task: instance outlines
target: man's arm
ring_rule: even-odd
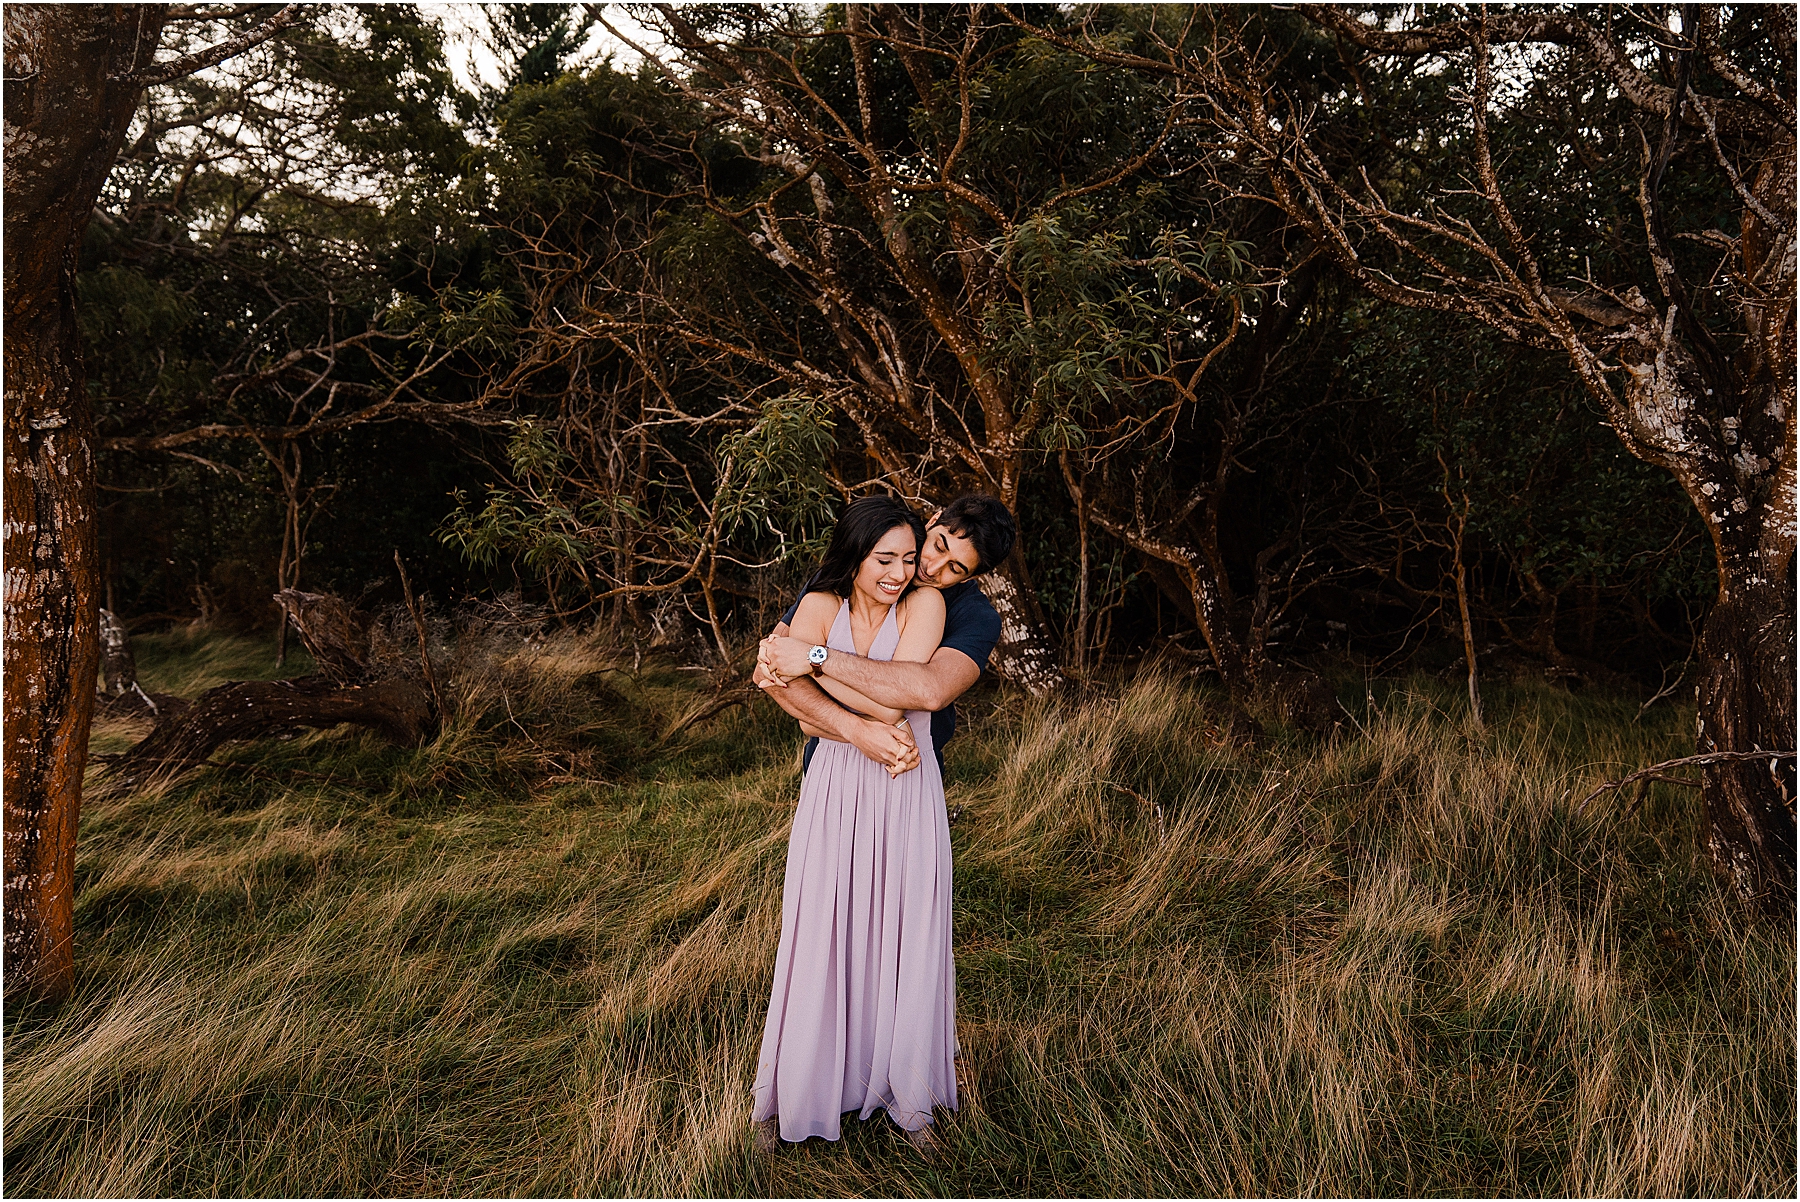
[[[827,642],[841,605],[839,599],[829,593],[813,592],[804,596],[787,620],[790,624],[789,636],[809,646]],[[815,683],[840,705],[862,717],[889,724],[897,723],[905,717],[903,711],[880,705],[839,681],[815,677]]]
[[[940,646],[926,664],[876,661],[834,650],[830,652],[819,673],[850,686],[875,702],[895,709],[939,711],[954,702],[980,678],[980,668],[969,656],[953,648]],[[764,642],[765,658],[776,673],[789,678],[806,676],[811,668],[806,657],[811,645],[790,637],[778,626],[776,635]]]
[[[918,765],[919,753],[909,727],[877,722],[848,711],[809,679],[778,681],[769,675],[765,666],[759,662],[753,681],[782,709],[797,720],[806,733],[849,743],[896,775]],[[787,624],[776,626],[776,636],[787,637]]]

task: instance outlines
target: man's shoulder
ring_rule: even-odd
[[[968,580],[942,590],[946,611],[946,627],[980,623],[998,623],[999,615],[981,588],[978,580]]]
[[[978,669],[985,670],[988,659],[1001,634],[1002,622],[998,613],[976,581],[969,580],[945,590],[946,614],[944,634],[940,646],[961,652],[974,662]]]

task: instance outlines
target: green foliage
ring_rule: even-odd
[[[726,436],[720,444],[720,485],[714,499],[714,517],[723,538],[730,539],[742,532],[771,533],[779,539],[781,560],[809,560],[822,553],[835,513],[836,494],[827,475],[827,464],[836,445],[830,408],[818,400],[801,396],[782,396],[765,402],[756,421],[744,431]]]
[[[476,291],[459,289],[451,285],[437,294],[434,309],[425,298],[402,294],[381,316],[385,328],[410,334],[415,348],[422,351],[460,349],[481,356],[489,362],[505,362],[515,344],[518,332],[514,303],[500,290]]]
[[[873,26],[864,114],[842,8],[685,6],[683,21],[765,66],[791,55],[793,95],[854,115],[897,179],[896,215],[1010,409],[1017,438],[993,445],[966,367],[894,269],[882,224],[851,172],[796,178],[746,115],[701,100],[724,67],[699,68],[681,89],[656,69],[568,68],[594,17],[569,5],[501,5],[485,12],[508,82],[477,99],[453,87],[436,22],[409,6],[321,9],[307,30],[151,97],[149,141],[114,174],[78,282],[102,435],[119,440],[217,421],[285,423],[306,381],[278,389],[256,374],[335,331],[372,333],[333,361],[334,381],[505,411],[497,438],[363,431],[307,440],[308,513],[356,537],[306,537],[303,558],[320,581],[363,583],[401,541],[442,591],[512,570],[569,606],[618,590],[715,588],[728,627],[815,552],[836,501],[879,480],[937,498],[1011,479],[1027,560],[1051,625],[1072,632],[1081,590],[1079,523],[1063,471],[1086,487],[1089,510],[1216,553],[1235,622],[1248,623],[1271,562],[1293,610],[1282,655],[1319,647],[1322,616],[1392,646],[1427,619],[1446,563],[1415,538],[1402,591],[1369,531],[1399,512],[1440,523],[1446,470],[1469,503],[1470,557],[1484,644],[1563,597],[1606,611],[1583,653],[1627,665],[1676,654],[1707,587],[1707,549],[1668,480],[1622,455],[1556,354],[1512,348],[1454,318],[1387,311],[1352,293],[1258,194],[1260,175],[1163,76],[1099,63],[996,15],[936,6],[905,18],[940,68],[975,37],[967,78],[944,73],[922,93],[885,24]],[[1308,111],[1335,171],[1362,172],[1393,206],[1479,221],[1479,199],[1445,187],[1469,166],[1468,57],[1354,64],[1298,12],[1260,7],[1117,6],[1031,9],[1028,19],[1122,53],[1154,55],[1159,38],[1260,46],[1273,85]],[[1551,274],[1616,287],[1645,276],[1633,194],[1641,153],[1628,108],[1565,47],[1508,66],[1492,123],[1509,197]],[[179,611],[208,588],[263,605],[283,517],[277,472],[248,439],[198,450],[207,463],[109,452],[103,466],[114,493],[104,523],[126,609]],[[1183,588],[1089,520],[1088,610],[1113,614],[1134,653],[1172,633]],[[1687,147],[1665,181],[1684,267],[1705,277],[1703,231],[1731,228],[1734,197]],[[229,148],[200,115],[278,95],[254,115],[270,155]],[[929,429],[901,421],[882,356],[897,356]],[[776,232],[816,262],[834,255],[829,285],[769,253]],[[193,122],[218,153],[184,176],[181,137]],[[956,190],[925,184],[953,147]],[[1760,17],[1732,10],[1725,23],[1751,42]]]
[[[308,586],[360,590],[373,574],[388,575],[398,546],[426,588],[468,584],[468,570],[437,551],[431,536],[450,486],[484,474],[463,448],[438,434],[323,428],[296,443],[247,437],[247,431],[341,420],[374,399],[466,401],[470,356],[499,357],[511,346],[509,302],[492,291],[440,276],[441,298],[419,267],[458,259],[468,223],[431,221],[420,200],[448,193],[470,149],[465,127],[475,113],[442,62],[442,31],[411,5],[370,7],[317,6],[301,25],[213,69],[149,90],[133,150],[115,167],[89,228],[77,282],[88,378],[102,438],[116,441],[102,456],[101,534],[112,602],[132,615],[220,607],[234,620],[266,621],[286,514],[282,470],[295,469]],[[221,40],[260,15],[236,12],[180,24],[178,51]],[[129,450],[131,440],[221,427],[236,436],[194,438],[170,454]],[[387,454],[398,443],[410,443],[412,454]]]
[[[513,488],[492,486],[478,509],[461,491],[439,537],[480,567],[514,558],[556,590],[571,575],[587,584],[589,564],[621,549],[621,540],[654,519],[666,540],[689,557],[705,555],[736,560],[765,558],[762,567],[814,558],[822,549],[835,511],[836,494],[825,471],[834,444],[830,409],[814,399],[784,395],[764,402],[754,423],[720,439],[710,501],[694,501],[704,489],[682,490],[679,485],[652,490],[665,503],[650,511],[628,493],[580,489],[566,475],[567,453],[545,421],[516,420],[505,450]]]
[[[987,310],[984,329],[994,361],[1029,381],[1018,402],[1044,408],[1036,440],[1047,451],[1087,447],[1091,427],[1116,429],[1123,414],[1147,414],[1161,395],[1152,382],[1167,381],[1173,357],[1188,335],[1218,334],[1194,310],[1191,285],[1199,282],[1224,322],[1236,322],[1238,312],[1255,306],[1260,293],[1251,281],[1250,244],[1210,230],[1198,238],[1170,224],[1169,198],[1159,186],[1140,185],[1129,206],[1102,216],[1084,203],[1070,202],[1022,221],[1000,247],[1000,261],[1016,280],[1020,299],[997,303]]]
[[[596,19],[591,11],[582,13],[579,22],[574,18],[579,7],[564,4],[510,3],[483,6],[482,12],[488,23],[488,44],[511,69],[506,84],[488,100],[492,103],[502,103],[508,94],[522,86],[551,83],[564,73],[564,60],[577,49]]]
[[[1715,587],[1711,548],[1697,517],[1670,476],[1630,456],[1602,420],[1597,406],[1554,357],[1508,345],[1492,332],[1444,323],[1432,315],[1356,304],[1346,309],[1342,386],[1381,403],[1390,441],[1370,463],[1377,472],[1392,473],[1381,485],[1390,492],[1405,472],[1430,515],[1467,501],[1471,529],[1479,540],[1474,556],[1493,555],[1506,570],[1558,594],[1580,584],[1655,605],[1672,602],[1699,610]],[[1451,501],[1429,495],[1449,489]]]
[[[525,486],[519,492],[498,486],[490,487],[481,508],[475,510],[460,489],[453,496],[455,506],[440,531],[440,538],[476,565],[491,566],[505,554],[516,554],[534,571],[553,578],[566,571],[581,572],[591,550],[576,533],[578,519],[573,509],[560,501],[558,468],[564,457],[541,423],[525,419],[513,423],[513,433],[505,447],[512,475]]]

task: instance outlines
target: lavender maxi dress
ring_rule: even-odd
[[[951,848],[943,784],[930,739],[930,713],[911,710],[905,715],[919,746],[921,765],[896,779],[850,744],[821,739],[803,781],[791,832],[784,887],[782,930],[754,1090],[754,1121],[778,1115],[783,1140],[839,1139],[841,1113],[854,1110],[865,1120],[879,1107],[908,1132],[931,1123],[933,1106],[957,1108],[951,902]],[[890,660],[899,640],[896,613],[891,610],[870,647],[868,659]],[[840,608],[826,643],[830,649],[854,654],[847,601]]]

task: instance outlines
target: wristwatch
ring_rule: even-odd
[[[810,649],[808,655],[808,662],[815,671],[825,664],[829,649],[823,645],[813,645]]]

